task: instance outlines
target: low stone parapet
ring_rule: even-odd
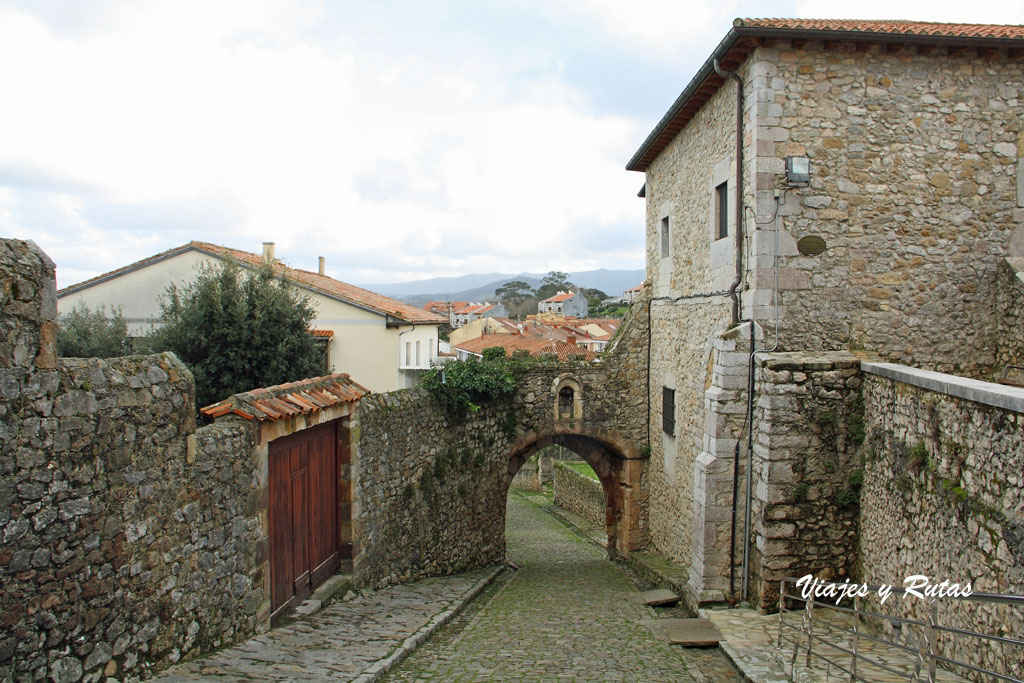
[[[590,521],[600,524],[605,523],[606,494],[600,481],[588,477],[562,462],[554,462],[554,504],[565,509],[573,512]]]

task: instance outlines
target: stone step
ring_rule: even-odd
[[[664,630],[667,640],[673,644],[677,644],[687,647],[716,647],[723,636],[709,619],[701,618],[685,618],[683,619],[666,619],[658,620]]]
[[[650,606],[664,606],[673,605],[679,602],[680,597],[670,589],[660,588],[631,594],[633,601]]]

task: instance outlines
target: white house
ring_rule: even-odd
[[[588,302],[585,296],[580,292],[561,292],[538,303],[538,314],[549,313],[565,317],[585,318],[588,313]]]
[[[93,311],[103,307],[109,311],[120,309],[127,322],[130,336],[141,336],[160,323],[160,298],[171,284],[184,285],[194,279],[200,267],[230,261],[250,270],[264,263],[272,263],[275,270],[309,296],[316,312],[312,333],[327,342],[329,372],[347,372],[361,384],[378,393],[416,385],[422,371],[428,369],[437,359],[439,325],[448,322],[445,317],[334,279],[324,274],[324,263],[321,257],[318,273],[291,268],[274,258],[274,243],[263,243],[263,256],[208,243],[194,241],[58,291],[58,313],[66,314],[76,307],[86,306]]]

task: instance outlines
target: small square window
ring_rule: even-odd
[[[665,258],[669,256],[670,240],[669,217],[668,216],[661,218],[661,257]]]
[[[716,239],[721,239],[728,236],[728,183],[726,182],[719,185],[715,188],[715,211]]]
[[[670,436],[675,436],[675,390],[663,386],[663,403],[662,407],[663,431]]]

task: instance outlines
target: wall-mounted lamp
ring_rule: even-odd
[[[792,186],[805,186],[809,184],[810,168],[808,157],[800,156],[786,156],[785,170],[787,183]]]

